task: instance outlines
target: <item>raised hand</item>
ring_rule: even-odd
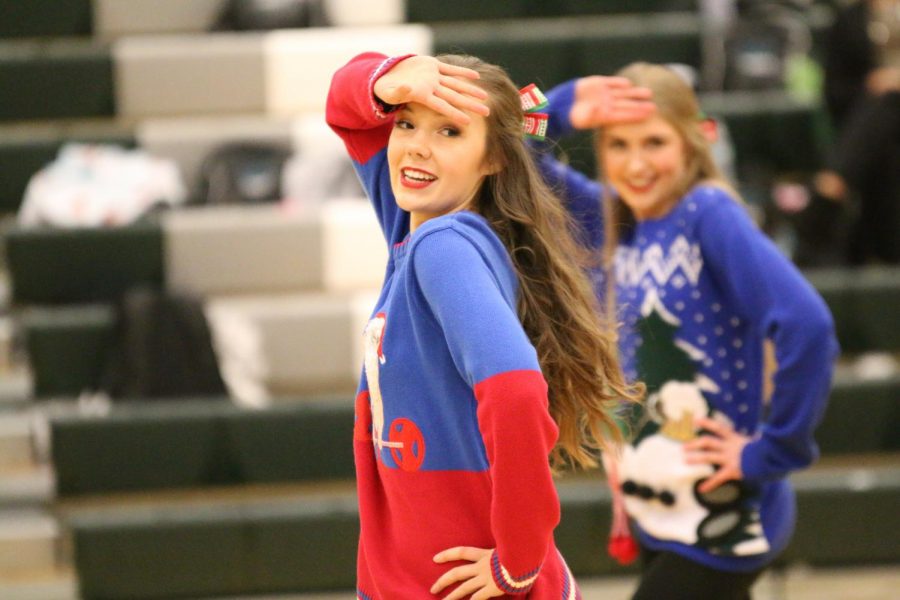
[[[741,456],[744,446],[749,442],[751,438],[738,433],[729,425],[716,420],[704,417],[697,420],[697,426],[714,434],[698,436],[684,444],[685,459],[688,464],[710,464],[720,467],[697,489],[701,493],[708,493],[727,481],[742,479]]]
[[[487,116],[490,110],[485,102],[488,96],[484,90],[472,82],[480,77],[476,71],[463,67],[445,64],[430,56],[413,56],[400,61],[376,81],[374,91],[377,98],[390,105],[399,105],[413,102],[422,104],[462,125],[468,124],[471,119],[465,111]]]
[[[624,77],[589,76],[578,79],[575,86],[575,99],[569,115],[571,125],[577,129],[591,129],[604,126],[639,121],[652,115],[657,110],[652,101],[652,93],[650,89],[636,86]]]
[[[491,557],[494,550],[471,547],[454,547],[438,553],[433,559],[436,563],[444,563],[454,561],[466,561],[470,563],[450,569],[437,580],[430,590],[432,594],[437,594],[446,587],[456,582],[461,582],[459,586],[442,600],[460,600],[471,596],[471,600],[481,600],[504,595],[494,582],[491,571]]]

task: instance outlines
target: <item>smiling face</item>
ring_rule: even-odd
[[[395,124],[388,143],[388,159],[391,184],[398,206],[411,213],[411,231],[429,219],[463,209],[472,201],[486,176],[492,172],[485,159],[487,124],[484,117],[470,112],[471,122],[464,126],[457,125],[448,118],[421,104],[411,103],[398,110],[395,117]]]
[[[681,193],[686,172],[686,148],[683,138],[671,124],[658,114],[639,122],[610,126],[604,129],[600,143],[602,169],[609,182],[638,220],[662,217],[670,211],[677,202]]]

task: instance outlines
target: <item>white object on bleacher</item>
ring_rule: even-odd
[[[294,120],[292,131],[293,144],[297,152],[286,162],[282,175],[282,192],[285,202],[302,206],[312,206],[337,197],[359,197],[365,194],[342,141],[327,125],[324,114],[313,113]]]
[[[163,215],[162,222],[165,239],[165,270],[168,290],[204,297],[210,295],[279,293],[305,290],[342,291],[378,287],[381,283],[387,258],[387,247],[372,210],[367,202],[361,199],[331,201],[316,209],[290,210],[274,205],[250,206],[244,205],[193,208],[169,212]]]
[[[206,310],[220,360],[220,369],[236,402],[243,405],[257,407],[268,405],[282,397],[321,393],[334,394],[352,393],[357,385],[362,363],[362,332],[377,298],[377,291],[361,292],[345,293],[313,293],[270,296],[215,298],[208,301]],[[252,339],[251,347],[241,346],[242,340]],[[241,323],[237,329],[227,330],[236,323]]]
[[[132,117],[221,113],[249,113],[290,114],[324,110],[326,94],[333,72],[356,54],[370,49],[390,55],[410,53],[429,54],[432,49],[432,31],[424,25],[400,25],[389,27],[296,29],[267,32],[229,33],[135,37],[119,39],[113,46],[115,69],[116,104],[121,115]]]
[[[56,159],[33,176],[27,186],[19,213],[19,224],[23,226],[49,225],[64,227],[89,226],[111,226],[131,223],[157,205],[178,205],[186,200],[186,190],[174,162],[153,156],[142,150],[128,150],[114,145],[94,145],[70,143],[62,147]]]

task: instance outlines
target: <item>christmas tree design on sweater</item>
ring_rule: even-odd
[[[641,308],[641,317],[635,326],[640,342],[636,356],[640,379],[647,385],[647,403],[631,416],[636,432],[633,442],[623,451],[620,473],[627,511],[643,531],[658,539],[703,547],[716,554],[738,556],[764,552],[769,548],[760,523],[755,494],[744,482],[735,481],[727,482],[711,492],[700,494],[698,486],[714,472],[714,467],[706,464],[689,464],[684,461],[683,443],[708,432],[696,428],[697,417],[728,418],[713,409],[708,397],[720,392],[715,383],[698,372],[697,365],[705,359],[705,352],[677,338],[680,322],[664,305],[653,291],[649,291]]]

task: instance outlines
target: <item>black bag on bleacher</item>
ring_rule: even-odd
[[[228,394],[220,373],[210,331],[201,303],[190,297],[173,295],[150,288],[137,288],[124,294],[118,306],[118,322],[116,334],[101,382],[101,389],[114,399],[133,399],[195,397],[221,398]]]
[[[738,16],[724,39],[725,53],[724,87],[728,90],[751,90],[784,89],[789,79],[790,60],[794,57],[808,55],[812,45],[812,35],[805,16],[810,0],[737,0]]]
[[[286,163],[291,154],[291,150],[279,144],[250,142],[236,142],[222,145],[211,152],[204,161],[200,171],[198,187],[194,195],[194,202],[202,204],[253,204],[279,201],[282,197],[282,174]]]
[[[239,31],[256,30],[267,30],[291,28],[320,27],[329,25],[322,0],[228,0],[214,27],[215,30]]]

